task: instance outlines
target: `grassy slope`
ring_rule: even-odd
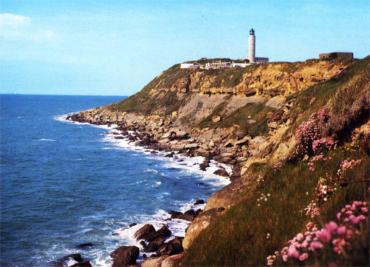
[[[330,153],[333,159],[320,164],[314,172],[308,170],[307,164],[303,162],[296,164],[288,163],[277,171],[269,170],[268,174],[254,195],[231,209],[215,223],[210,225],[198,238],[189,250],[183,263],[184,266],[262,266],[266,264],[266,257],[275,251],[281,249],[285,243],[297,233],[303,230],[308,218],[304,215],[303,210],[314,196],[318,178],[330,175],[334,176],[342,159],[346,158],[363,159],[362,164],[351,172],[350,185],[344,188],[339,187],[336,192],[322,208],[321,223],[334,218],[336,212],[351,200],[361,200],[367,198],[367,183],[356,182],[364,179],[369,171],[367,157],[363,152],[339,150]],[[271,193],[271,197],[258,208],[257,199],[263,194]],[[267,241],[266,236],[269,232],[271,236]]]
[[[153,113],[158,110],[165,108],[165,114],[169,114],[173,111],[176,110],[184,103],[185,99],[180,102],[175,91],[174,93],[168,89],[180,78],[187,77],[188,73],[188,70],[179,69],[179,65],[174,65],[159,76],[154,79],[149,83],[139,92],[120,102],[113,104],[108,107],[112,110],[122,111],[127,112],[133,112],[140,113],[145,115]],[[150,94],[153,90],[158,88],[163,88],[167,89],[165,94],[158,94],[154,96]]]
[[[262,167],[266,169],[267,174],[263,182],[259,184],[254,194],[232,208],[223,216],[205,230],[197,239],[187,253],[182,265],[189,266],[260,266],[266,264],[266,257],[275,251],[281,249],[288,240],[304,229],[304,225],[309,220],[304,214],[303,210],[313,198],[318,180],[322,177],[335,176],[341,161],[345,159],[362,159],[362,163],[353,170],[347,173],[350,182],[348,187],[337,186],[337,191],[320,207],[322,215],[317,223],[322,224],[327,221],[334,218],[334,214],[346,204],[352,200],[368,200],[367,184],[359,181],[366,179],[369,172],[369,158],[365,151],[358,148],[353,150],[342,147],[328,153],[334,159],[318,163],[314,173],[308,169],[307,162],[287,163],[279,170],[275,171],[266,166]],[[345,128],[351,126],[350,122],[359,119],[356,112],[359,106],[364,105],[361,109],[364,114],[361,119],[368,119],[368,105],[365,98],[369,93],[369,66],[370,58],[354,63],[344,74],[329,81],[310,88],[293,96],[296,100],[291,114],[294,124],[293,129],[321,107],[329,103],[334,115],[334,124],[340,117],[340,121],[346,121]],[[341,264],[348,265],[368,264],[368,257],[360,258],[367,253],[348,258],[348,261]],[[258,207],[257,200],[263,194],[271,193],[271,195],[267,202]],[[322,264],[327,263],[329,259],[316,259]],[[269,232],[271,236],[267,241],[266,236]],[[311,102],[313,96],[316,100]]]
[[[206,118],[200,123],[200,127],[204,128],[207,127],[211,128],[216,127],[230,127],[235,124],[240,126],[240,130],[245,134],[252,136],[252,137],[265,134],[268,132],[267,119],[267,113],[275,110],[268,107],[263,104],[259,103],[250,103],[240,108],[233,112],[227,117],[222,116],[222,121],[216,124],[212,122],[212,117],[221,113],[226,103],[222,103],[217,107],[215,109],[211,115]],[[248,121],[248,116],[256,122],[249,123]]]

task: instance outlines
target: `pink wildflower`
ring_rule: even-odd
[[[361,212],[366,214],[368,212],[368,208],[366,207],[362,207],[361,210]]]
[[[360,222],[366,220],[366,217],[363,215],[358,215],[360,216],[350,218],[351,222],[355,225],[359,224]]]
[[[346,238],[349,239],[351,239],[353,236],[353,231],[349,229],[350,230],[347,230],[346,234]]]
[[[340,226],[339,228],[338,226],[337,233],[339,235],[344,235],[346,232],[346,227],[344,226]]]
[[[331,234],[330,231],[326,230],[328,229],[323,229],[321,230],[317,233],[317,234],[320,240],[326,243],[330,242],[331,238]]]
[[[300,261],[304,261],[309,257],[308,253],[304,253],[300,255],[299,258]]]
[[[336,223],[333,221],[329,222],[329,223],[325,225],[325,227],[330,233],[334,233],[337,229],[338,227],[337,223]]]
[[[295,247],[296,246],[291,245],[290,247],[289,245],[288,252],[288,256],[293,258],[297,258],[299,257],[299,253]]]
[[[298,235],[297,233],[296,240],[299,241],[303,241],[304,237],[305,236],[301,233],[299,233]]]
[[[310,250],[317,250],[323,248],[323,244],[321,242],[317,241],[313,241],[310,245]]]

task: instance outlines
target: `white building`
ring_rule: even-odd
[[[236,62],[232,62],[231,67],[237,67],[244,68],[252,64],[248,63],[244,63]]]
[[[200,64],[196,63],[182,63],[180,66],[181,69],[198,69],[200,68]]]
[[[230,68],[232,65],[231,61],[216,61],[218,62],[214,62],[206,63],[205,65],[205,69],[215,69]]]

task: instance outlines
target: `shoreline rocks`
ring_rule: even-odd
[[[219,162],[234,164],[231,160],[232,154],[227,150],[219,149],[217,145],[218,141],[213,144],[212,148],[202,145],[201,141],[196,141],[189,132],[175,128],[163,126],[159,127],[154,132],[152,129],[148,130],[147,126],[148,122],[134,123],[125,121],[125,118],[118,122],[103,112],[103,116],[100,114],[94,114],[94,110],[91,111],[74,114],[67,117],[68,120],[79,122],[85,122],[93,124],[102,125],[117,123],[116,130],[112,131],[112,137],[118,140],[126,138],[130,141],[134,142],[138,145],[149,149],[153,149],[153,153],[158,153],[158,151],[164,151],[168,152],[166,157],[176,157],[176,151],[187,156],[203,156],[204,160],[199,166],[199,170],[206,171],[211,165],[211,160],[215,159]],[[160,264],[165,264],[170,267],[176,261],[177,257],[169,258],[175,255],[180,254],[184,251],[183,244],[184,238],[175,236],[168,241],[172,234],[166,225],[157,230],[151,224],[146,224],[135,232],[134,236],[136,240],[140,241],[144,258],[143,266],[162,266]],[[134,246],[121,246],[112,252],[111,256],[113,260],[113,267],[124,266],[136,264],[141,248]],[[184,212],[176,211],[170,211],[171,219],[178,219],[192,222],[202,214],[202,209],[190,209]],[[226,180],[230,175],[223,166],[219,166],[214,175],[224,176]],[[197,200],[194,205],[206,204],[204,200]],[[84,244],[80,244],[81,248],[89,248],[89,243]],[[149,259],[145,253],[151,253]],[[136,116],[135,120],[139,119]]]
[[[139,255],[139,248],[135,246],[121,246],[115,250],[111,253],[111,257],[113,261],[112,267],[120,267],[134,265],[136,264],[136,261]]]

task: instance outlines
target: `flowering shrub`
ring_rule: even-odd
[[[323,129],[329,121],[329,116],[326,109],[323,108],[317,112],[312,114],[310,118],[306,121],[299,125],[295,133],[295,136],[298,142],[298,146],[296,152],[297,155],[309,154],[313,152],[316,153],[322,151],[326,149],[332,149],[335,145],[335,140],[331,137],[323,136]]]
[[[314,153],[320,152],[321,151],[333,149],[335,146],[336,142],[333,137],[324,137],[317,140],[314,140],[312,143],[312,149]]]
[[[332,178],[331,177],[323,178],[321,177],[316,188],[316,194],[320,202],[326,202],[328,198],[336,189],[336,185]]]
[[[354,169],[353,168],[361,163],[361,159],[357,160],[343,160],[340,164],[340,166],[337,172],[338,177],[339,176],[342,176],[344,172],[350,169]]]
[[[273,255],[267,257],[267,265],[272,265],[279,255],[285,263],[289,260],[301,262],[304,262],[310,258],[314,258],[320,254],[320,251],[328,250],[333,252],[338,255],[345,255],[347,250],[350,250],[353,238],[360,235],[360,230],[364,225],[367,220],[368,211],[367,202],[355,201],[343,208],[336,215],[336,221],[331,221],[324,226],[323,228],[319,229],[311,222],[307,224],[305,233],[299,233],[291,240],[287,244],[280,252],[276,251]]]
[[[312,200],[304,210],[305,211],[305,215],[309,216],[312,219],[320,215],[320,211],[319,207],[318,207],[316,202],[313,201]]]
[[[311,171],[315,171],[315,162],[321,161],[325,161],[330,160],[333,158],[329,156],[325,156],[322,154],[318,154],[320,155],[316,155],[311,158],[308,163],[309,169]]]

